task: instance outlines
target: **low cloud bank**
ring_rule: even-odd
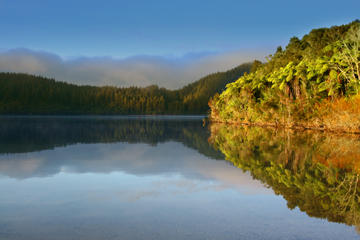
[[[162,87],[173,89],[179,88],[200,78],[210,73],[221,71],[225,71],[243,63],[251,61],[255,59],[261,59],[265,56],[264,52],[256,51],[238,51],[218,54],[216,53],[208,53],[188,54],[181,57],[137,56],[122,59],[118,59],[109,57],[82,57],[66,60],[55,54],[25,49],[14,49],[9,51],[0,52],[0,72],[17,72],[33,74],[49,77],[61,81],[83,85],[88,85],[101,86],[108,85],[121,87],[138,86],[145,86],[156,84]]]

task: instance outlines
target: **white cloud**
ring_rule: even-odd
[[[153,84],[172,89],[179,88],[200,78],[210,73],[221,71],[225,71],[243,63],[256,59],[261,59],[265,56],[264,51],[237,51],[219,54],[213,53],[188,54],[181,57],[138,56],[122,59],[117,59],[109,57],[83,57],[67,60],[55,54],[25,49],[15,49],[1,52],[0,53],[0,72],[19,72],[39,75],[54,78],[60,81],[84,85],[93,85],[97,86],[110,85],[122,87],[135,86],[147,86]]]

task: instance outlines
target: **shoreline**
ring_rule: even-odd
[[[342,128],[329,128],[325,127],[307,126],[301,125],[289,126],[284,124],[270,123],[269,122],[265,123],[252,123],[246,122],[226,121],[212,120],[211,117],[208,117],[208,123],[211,124],[226,124],[236,126],[252,126],[265,128],[269,128],[289,130],[311,131],[325,132],[336,134],[340,134],[359,135],[360,137],[360,129],[358,130],[346,130]]]

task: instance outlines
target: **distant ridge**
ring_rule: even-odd
[[[250,71],[252,63],[246,63],[228,71],[211,74],[178,90],[170,90],[154,85],[142,88],[136,87],[121,88],[106,86],[102,87],[88,86],[80,86],[73,84],[57,81],[39,76],[17,73],[0,73],[0,114],[202,114],[207,113],[209,109],[208,104],[210,97],[217,93],[221,93],[227,84],[236,80],[246,72]]]

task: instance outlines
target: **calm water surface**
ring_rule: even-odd
[[[0,239],[54,240],[63,239],[218,239],[359,239],[356,228],[360,221],[357,180],[357,151],[339,150],[339,136],[331,138],[318,134],[281,133],[269,130],[234,128],[227,126],[202,127],[202,117],[0,117]],[[353,150],[359,140],[353,138],[346,142]],[[350,154],[339,156],[339,152]]]

